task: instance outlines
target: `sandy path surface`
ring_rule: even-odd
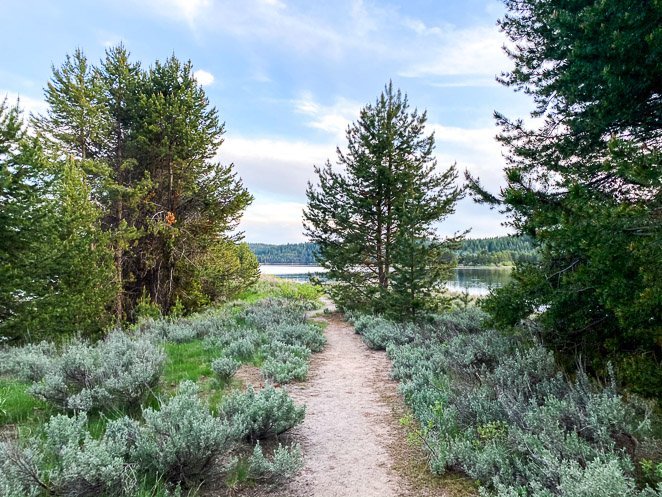
[[[382,497],[402,495],[404,483],[393,468],[393,461],[390,449],[396,428],[384,389],[395,391],[396,385],[388,376],[390,365],[384,353],[372,351],[366,347],[350,325],[343,321],[338,314],[323,318],[329,323],[326,329],[328,343],[323,353],[314,355],[308,381],[287,387],[293,398],[308,407],[304,423],[292,431],[291,439],[301,444],[304,455],[304,467],[297,477],[284,488],[278,490],[276,494],[286,496],[337,497],[343,496]]]

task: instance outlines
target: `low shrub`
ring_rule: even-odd
[[[226,382],[230,380],[235,374],[241,366],[241,362],[236,360],[231,357],[225,357],[214,360],[211,365],[212,369],[216,374],[221,382]]]
[[[52,369],[52,359],[57,355],[57,349],[54,343],[42,341],[36,344],[30,344],[20,347],[13,347],[0,350],[0,374],[10,374],[24,381],[39,381]]]
[[[266,358],[263,363],[261,368],[261,372],[264,378],[279,383],[287,383],[295,380],[302,381],[306,378],[308,371],[308,362],[311,353],[309,349],[300,345],[294,345],[279,341],[275,341],[263,347],[263,352]]]
[[[658,491],[649,486],[640,491],[635,484],[632,454],[638,439],[647,435],[646,405],[626,401],[618,393],[613,380],[603,387],[593,382],[580,370],[572,381],[560,373],[551,353],[524,332],[519,336],[507,336],[483,327],[484,314],[470,308],[435,317],[429,324],[411,328],[409,335],[395,333],[399,326],[375,317],[353,317],[357,329],[369,343],[385,347],[393,363],[392,377],[400,381],[399,389],[419,422],[418,434],[428,451],[432,471],[442,473],[449,469],[460,469],[483,484],[481,496],[535,497],[614,496],[640,497],[656,495]]]
[[[246,335],[238,337],[229,343],[225,349],[225,353],[229,356],[243,361],[250,360],[255,356],[260,348],[263,341],[262,337],[256,333],[250,330],[246,330]]]
[[[148,407],[142,411],[144,421],[137,434],[135,445],[131,451],[131,457],[145,473],[164,479],[168,482],[190,484],[204,479],[208,474],[214,461],[222,455],[226,455],[236,446],[237,433],[230,424],[230,420],[220,420],[214,416],[198,396],[198,388],[193,382],[183,382],[174,397],[161,404],[159,411]]]
[[[306,348],[312,352],[321,352],[326,344],[326,339],[321,329],[317,326],[306,323],[304,324],[282,324],[272,329],[270,333],[274,340],[294,345],[299,345]]]
[[[149,393],[158,383],[165,359],[165,355],[161,347],[148,337],[144,335],[131,336],[117,329],[100,341],[93,345],[83,341],[76,340],[66,345],[60,353],[52,357],[44,356],[44,365],[37,368],[45,373],[30,389],[30,393],[64,411],[89,411],[95,409],[120,409],[139,406]]]
[[[207,405],[199,398],[197,386],[191,382],[183,382],[174,396],[161,403],[159,410],[144,408],[141,422],[125,417],[107,422],[105,432],[98,438],[90,433],[86,412],[71,416],[55,415],[44,427],[43,432],[21,444],[17,441],[0,442],[0,497],[34,496],[119,497],[136,495],[146,481],[166,483],[178,487],[192,488],[210,474],[212,467],[223,478],[238,462],[235,452],[241,440],[255,440],[280,434],[303,420],[304,408],[295,406],[284,391],[269,388],[259,392],[238,393],[230,397],[220,417],[213,415]],[[248,480],[280,481],[293,475],[302,465],[301,453],[297,445],[289,449],[279,446],[268,459],[258,444],[248,459]]]
[[[249,460],[248,476],[251,480],[272,483],[280,483],[294,476],[303,467],[303,460],[300,448],[297,444],[287,448],[279,444],[275,450],[271,461],[266,457],[258,441]]]
[[[153,319],[143,321],[138,325],[141,331],[171,342],[182,343],[204,338],[214,334],[223,333],[226,328],[231,328],[234,323],[234,319],[228,308],[215,308],[207,311],[184,317]]]
[[[72,416],[56,415],[45,425],[42,436],[31,438],[25,446],[19,446],[17,441],[0,443],[0,497],[58,495],[75,497],[116,496],[133,496],[137,483],[134,467],[126,459],[132,437],[127,436],[127,426],[134,424],[127,418],[109,422],[106,435],[99,439],[92,438],[87,427],[87,417],[85,413]]]
[[[232,427],[232,432],[238,434],[243,440],[254,441],[276,436],[285,432],[302,422],[305,415],[305,406],[296,406],[285,390],[268,386],[256,392],[251,386],[244,392],[235,392],[226,397],[219,408],[219,417]]]
[[[287,324],[304,324],[306,319],[305,314],[305,308],[300,303],[282,298],[266,298],[255,303],[246,308],[240,315],[240,319],[249,327],[254,328],[260,331],[265,331],[280,325]]]

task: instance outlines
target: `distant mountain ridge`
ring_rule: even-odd
[[[523,262],[536,262],[539,257],[537,250],[528,237],[517,237],[503,236],[496,237],[469,239],[463,241],[459,249],[454,252],[458,264],[464,266],[479,266],[483,265],[496,266],[510,266]],[[249,243],[249,247],[255,254],[260,264],[296,264],[305,265],[316,264],[315,256],[317,249],[316,245],[311,243],[270,244],[262,243]]]

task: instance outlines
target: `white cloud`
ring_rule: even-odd
[[[156,4],[161,11],[170,10],[173,15],[178,15],[182,17],[191,25],[199,18],[206,9],[210,7],[212,3],[211,0],[159,0]]]
[[[503,34],[495,27],[486,27],[482,26],[463,29],[454,28],[432,31],[424,25],[418,27],[410,21],[411,29],[426,36],[432,34],[436,35],[433,42],[427,41],[421,46],[417,57],[400,71],[400,76],[415,78],[423,77],[474,76],[481,75],[489,77],[484,80],[470,80],[472,86],[481,81],[491,85],[494,77],[510,65],[507,57],[501,48],[506,40]]]
[[[282,139],[240,137],[228,134],[224,143],[219,150],[218,159],[224,163],[233,162],[237,171],[250,191],[257,195],[265,194],[282,198],[302,200],[308,182],[314,179],[314,165],[321,165],[328,159],[334,160],[335,154],[335,143],[318,144]]]
[[[283,2],[279,0],[261,0],[262,3],[270,6],[273,7],[280,8],[278,9],[286,8],[286,4]]]
[[[193,76],[201,86],[207,86],[213,83],[215,79],[214,75],[207,71],[201,69],[194,71]]]
[[[311,92],[304,92],[301,97],[293,102],[296,112],[303,114],[309,117],[308,126],[324,131],[332,135],[339,143],[345,139],[345,132],[349,124],[357,119],[362,105],[356,102],[340,97],[335,99],[333,105],[325,106],[317,102]]]
[[[234,161],[237,172],[247,187],[256,197],[255,204],[249,208],[241,226],[250,241],[294,242],[302,240],[301,210],[305,202],[305,192],[308,181],[316,182],[313,165],[321,165],[328,159],[335,165],[335,143],[320,144],[277,138],[253,138],[229,135],[219,152],[218,159],[226,163]],[[461,175],[466,168],[477,177],[492,191],[497,192],[504,183],[503,172],[504,161],[499,144],[494,138],[496,128],[462,128],[430,124],[427,131],[434,131],[437,145],[436,154],[440,170],[456,162]],[[440,225],[440,232],[447,234],[473,227],[472,236],[488,236],[504,233],[505,229],[499,225],[504,219],[497,212],[475,204],[466,198],[458,206],[457,213]],[[299,110],[314,117],[322,115],[323,106],[305,95],[300,101]]]
[[[25,120],[31,114],[45,114],[48,109],[48,105],[43,99],[27,96],[13,91],[0,89],[0,101],[2,101],[6,96],[8,105],[13,106],[18,102],[20,108],[23,112]]]
[[[305,203],[274,201],[266,199],[258,199],[247,209],[238,228],[245,232],[246,241],[253,242],[282,243],[302,242],[306,240],[303,234],[302,215]]]

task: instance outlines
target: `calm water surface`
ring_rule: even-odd
[[[471,295],[479,296],[488,294],[491,288],[498,288],[507,283],[510,278],[510,268],[491,268],[455,268],[453,278],[446,282],[446,286],[453,291],[462,292],[466,291]],[[319,275],[325,272],[324,268],[318,266],[296,265],[272,265],[264,264],[259,266],[262,273],[296,281],[307,281],[313,275]]]

